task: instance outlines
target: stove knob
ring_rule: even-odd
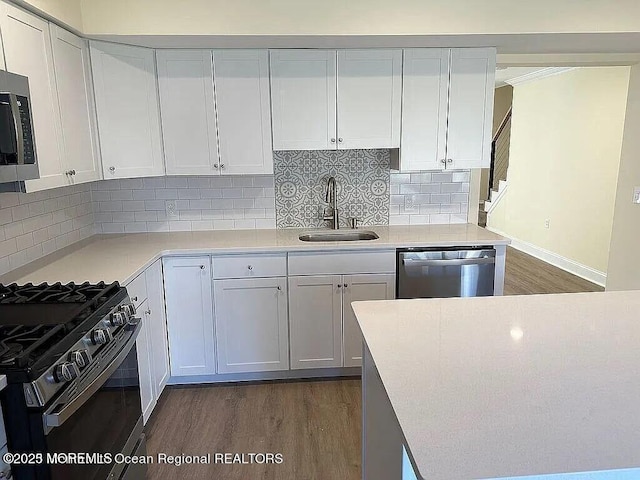
[[[81,349],[83,350],[78,350],[74,351],[69,354],[69,361],[72,362],[81,370],[85,368],[89,365],[92,360],[90,353],[85,349]]]
[[[114,312],[110,315],[110,319],[109,321],[110,325],[115,327],[124,325],[127,321],[128,320],[127,316],[125,312],[121,311],[122,312]]]
[[[128,317],[131,317],[135,315],[136,311],[134,304],[124,304],[120,306],[120,310],[125,313]]]
[[[54,368],[53,377],[56,383],[68,382],[74,380],[78,375],[78,370],[75,364],[71,362],[64,362],[59,364]]]
[[[97,329],[91,332],[91,341],[93,345],[106,344],[113,340],[113,337],[110,331],[106,329]]]

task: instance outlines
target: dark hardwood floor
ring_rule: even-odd
[[[282,453],[283,464],[224,465],[220,464],[175,466],[154,464],[149,466],[148,479],[210,480],[359,480],[361,476],[361,384],[359,378],[318,381],[280,382],[218,386],[179,387],[166,388],[146,429],[148,437],[148,454],[155,455],[160,452],[172,455],[199,455],[221,453]],[[507,252],[505,294],[559,293],[603,290],[598,286],[567,273],[510,247]]]
[[[593,292],[604,291],[602,287],[567,272],[513,248],[508,247],[507,252],[505,280],[505,295],[545,294],[560,293]]]

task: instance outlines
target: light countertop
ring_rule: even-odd
[[[117,281],[125,284],[161,256],[171,254],[187,255],[295,251],[310,251],[379,249],[418,246],[445,246],[506,245],[510,240],[471,224],[455,225],[397,226],[362,228],[375,231],[381,238],[370,241],[340,242],[303,242],[298,239],[298,234],[309,229],[263,230],[251,230],[97,235],[0,277],[0,283],[82,282]]]
[[[356,302],[353,306],[367,344],[399,423],[419,478],[436,480],[479,479],[574,472],[601,471],[640,467],[640,348],[640,291],[526,296]]]
[[[4,389],[6,387],[7,383],[6,376],[2,375],[0,375],[0,390]]]

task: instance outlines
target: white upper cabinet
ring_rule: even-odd
[[[99,180],[102,174],[100,165],[95,116],[88,44],[86,40],[80,38],[53,24],[50,24],[61,123],[63,153],[63,164],[68,182],[75,184]]]
[[[102,158],[105,179],[162,175],[164,171],[159,114],[154,51],[146,48],[98,42],[91,42],[90,47]]]
[[[273,150],[290,150],[305,149],[320,150],[336,148],[336,93],[337,89],[336,78],[336,59],[337,55],[335,50],[272,50],[270,54],[271,68],[271,86],[273,137]]]
[[[208,50],[157,50],[157,62],[166,171],[167,175],[210,175],[218,172],[218,144],[214,95],[212,51]]]
[[[448,93],[449,49],[406,49],[404,53],[402,116],[401,159],[403,170],[433,170],[442,168],[441,160],[446,158],[447,101]]]
[[[496,57],[495,49],[455,49],[451,50],[447,156],[447,168],[461,169],[474,168],[488,168],[490,164],[493,106],[495,83]]]
[[[28,191],[40,190],[66,185],[67,181],[62,160],[61,147],[60,116],[58,108],[51,39],[47,22],[14,6],[0,2],[0,22],[7,70],[28,77],[29,84],[37,160],[39,167],[40,179],[25,182]]]
[[[273,154],[271,138],[271,127],[268,50],[215,50],[214,55],[214,74],[216,103],[218,122],[220,169],[221,174],[273,174]]]
[[[337,68],[338,90],[337,114],[338,122],[338,149],[398,148],[400,144],[402,50],[339,50]]]
[[[405,49],[404,55],[402,129],[402,138],[400,156],[400,169],[404,171],[420,170],[486,168],[490,166],[491,139],[496,51],[492,48],[457,49]]]
[[[311,149],[398,148],[400,141],[402,50],[366,50],[271,50],[271,70],[274,150]]]

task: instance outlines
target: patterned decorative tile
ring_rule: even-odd
[[[343,150],[339,151],[282,151],[274,152],[274,168],[276,199],[276,228],[318,228],[327,225],[322,219],[323,210],[328,206],[324,201],[327,182],[330,176],[336,177],[338,206],[341,219],[341,226],[347,226],[349,217],[358,217],[362,226],[385,225],[389,222],[390,175],[389,168],[390,157],[388,150]]]

